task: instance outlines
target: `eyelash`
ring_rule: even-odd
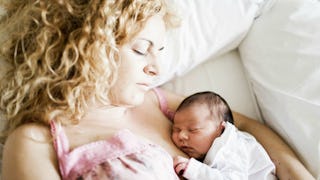
[[[143,53],[137,50],[133,49],[133,51],[139,55],[146,56],[147,56],[147,53]]]
[[[191,129],[188,131],[192,132],[196,132],[200,129],[198,128],[193,128],[195,129]]]

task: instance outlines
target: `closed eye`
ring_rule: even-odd
[[[201,129],[199,128],[192,128],[194,129],[189,129],[189,131],[194,133],[199,131]]]
[[[132,49],[136,54],[144,56],[147,56],[147,53],[144,53],[140,51],[133,49]]]

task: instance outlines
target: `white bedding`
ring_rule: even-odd
[[[169,89],[184,95],[189,95],[195,92],[200,91],[204,91],[209,90],[214,91],[218,93],[224,97],[228,102],[231,108],[236,111],[244,114],[254,119],[261,120],[260,116],[255,99],[248,83],[245,75],[243,66],[237,50],[233,50],[223,55],[215,58],[209,58],[203,63],[198,66],[194,69],[183,76],[174,78],[173,80],[163,85],[164,88]]]
[[[170,0],[178,4],[178,9],[184,16],[181,28],[169,35],[166,52],[161,65],[164,75],[159,81],[159,85],[166,83],[162,86],[186,95],[203,90],[213,90],[223,95],[230,104],[232,109],[258,120],[264,120],[280,134],[296,151],[307,167],[316,178],[320,179],[320,52],[320,1],[316,0],[195,0]],[[4,72],[4,66],[0,63],[0,74]],[[237,48],[244,38],[246,38],[240,47],[240,52]],[[277,38],[271,41],[272,36]]]
[[[173,42],[171,55],[164,57],[175,59],[163,68],[169,72],[165,78],[173,80],[163,86],[186,95],[199,90],[214,90],[226,97],[233,109],[254,118],[264,121],[274,129],[287,141],[310,171],[316,178],[320,179],[320,51],[320,0],[274,0],[265,1],[243,0],[239,1],[235,0],[216,1],[212,0],[202,0],[195,2],[186,1],[188,11],[185,22],[179,31],[180,35],[175,35],[169,42]],[[192,12],[200,12],[194,18]],[[223,12],[213,7],[215,7],[224,8]],[[207,28],[217,28],[222,31],[216,29],[211,31]],[[240,48],[230,52],[235,46]],[[190,6],[193,2],[196,6]],[[237,46],[242,39],[241,45]],[[231,37],[230,33],[236,36]],[[237,56],[239,51],[241,56]]]
[[[311,172],[318,178],[320,178],[320,73],[320,1],[312,0],[279,0],[272,9],[256,20],[248,35],[240,47],[240,54],[257,99],[263,117],[267,124],[277,131],[291,146],[297,153]]]

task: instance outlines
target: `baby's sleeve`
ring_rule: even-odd
[[[215,168],[216,167],[211,167],[193,158],[191,158],[188,163],[188,165],[185,170],[183,174],[183,176],[187,179],[193,180],[204,179],[213,179],[217,180],[230,179],[248,179],[248,175],[246,169],[244,168],[245,166],[240,167],[240,169],[234,168],[234,166],[233,165],[227,166],[221,169]],[[228,163],[232,164],[232,161]]]

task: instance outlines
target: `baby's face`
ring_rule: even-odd
[[[219,137],[223,129],[223,125],[220,121],[212,119],[210,115],[210,111],[208,109],[207,105],[203,104],[196,104],[179,111],[175,115],[173,122],[172,137],[173,142],[183,151],[191,157],[201,160],[204,158],[212,143],[216,137]]]

